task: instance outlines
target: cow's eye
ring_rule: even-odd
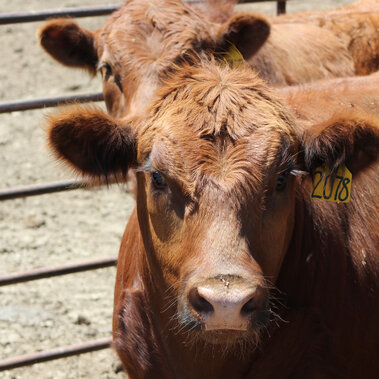
[[[155,188],[160,190],[164,189],[167,185],[165,178],[160,173],[156,171],[151,174],[151,179],[153,184]]]
[[[107,63],[104,63],[102,67],[102,74],[105,79],[107,79],[114,74],[113,73],[111,66]]]
[[[276,189],[277,191],[281,191],[285,189],[287,180],[287,174],[285,173],[281,173],[283,174],[280,174],[277,180],[276,187]]]

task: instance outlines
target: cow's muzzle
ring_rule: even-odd
[[[220,276],[191,285],[187,292],[187,309],[199,321],[205,331],[225,330],[246,331],[252,328],[256,329],[261,326],[263,319],[262,315],[267,313],[267,291],[261,286],[257,285],[239,277],[227,275],[223,276]]]

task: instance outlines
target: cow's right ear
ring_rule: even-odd
[[[92,107],[77,106],[48,117],[48,135],[49,145],[59,160],[69,165],[77,172],[82,175],[91,177],[95,179],[102,178],[106,179],[113,174],[116,180],[125,179],[128,169],[136,164],[137,156],[137,146],[136,137],[130,124],[126,125],[106,114],[102,110]]]
[[[49,54],[55,59],[62,64],[71,67],[87,69],[91,74],[95,74],[98,60],[95,44],[94,35],[91,31],[86,30],[82,28],[76,23],[72,21],[63,19],[58,19],[48,23],[39,29],[38,34],[39,40],[41,45],[45,50]]]

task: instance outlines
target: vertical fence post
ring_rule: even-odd
[[[286,1],[277,1],[277,15],[284,14],[286,13]]]

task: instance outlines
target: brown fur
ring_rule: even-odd
[[[116,176],[121,173],[125,179],[128,168],[121,162],[129,161],[132,166],[133,160],[131,157],[135,156],[136,147],[134,143],[133,133],[128,129],[123,130],[118,128],[118,123],[111,116],[103,117],[103,112],[96,108],[82,107],[78,106],[75,108],[69,109],[59,114],[49,116],[49,122],[54,125],[54,129],[48,130],[50,144],[56,153],[57,158],[71,162],[74,168],[80,167],[83,174],[89,174],[92,176],[96,171],[98,178],[107,173],[111,173]],[[120,161],[121,150],[119,148],[125,145],[129,146],[127,150],[123,150],[124,155]],[[81,160],[83,151],[89,157],[88,161]]]
[[[347,76],[352,76],[354,72],[352,59],[344,43],[327,30],[322,30],[317,26],[309,24],[293,23],[286,23],[274,24],[271,25],[271,34],[267,41],[258,54],[253,57],[249,63],[259,72],[260,76],[266,79],[270,84],[277,85],[294,85],[322,79]]]
[[[84,116],[75,116],[75,111],[61,115],[57,124],[61,136],[50,143],[62,158],[75,165],[71,157],[81,154],[79,172],[89,165],[98,146],[108,146],[108,138],[128,131],[138,150],[130,149],[130,141],[121,139],[113,153],[121,158],[111,160],[137,169],[137,208],[130,218],[121,244],[115,290],[115,310],[113,324],[115,346],[131,378],[326,378],[374,378],[377,374],[378,265],[377,194],[379,117],[363,115],[358,109],[323,124],[308,126],[298,119],[296,123],[289,110],[248,67],[234,68],[203,59],[199,64],[184,66],[170,76],[137,128],[124,120],[112,131],[89,138],[93,117],[100,118],[100,112],[91,110]],[[237,286],[236,273],[240,279],[246,278],[264,287],[272,319],[252,318],[249,331],[220,333],[201,330],[202,320],[188,303],[187,290],[197,279],[213,281],[223,275],[230,279],[232,286]],[[351,203],[343,204],[310,200],[310,177],[298,176],[299,170],[310,171],[320,159],[334,163],[365,162],[355,166]],[[153,184],[152,172],[161,172],[167,185],[159,188]],[[70,135],[84,140],[61,150],[61,139],[70,140]],[[79,148],[89,142],[93,148],[84,151]],[[97,176],[99,166],[95,164],[92,175]],[[279,187],[283,173],[287,184]],[[54,135],[55,123],[53,118],[50,135]],[[113,168],[100,165],[110,173]],[[110,116],[103,115],[106,124]]]
[[[108,111],[114,116],[119,117],[143,113],[153,97],[156,89],[175,66],[184,59],[189,51],[195,51],[200,55],[205,52],[211,53],[222,60],[232,43],[236,45],[248,63],[255,68],[269,83],[277,85],[297,84],[320,79],[354,75],[353,60],[344,42],[327,30],[314,25],[294,23],[273,25],[270,32],[270,22],[258,14],[238,13],[231,16],[222,24],[211,22],[208,18],[220,20],[216,14],[216,10],[229,12],[224,1],[217,3],[211,0],[209,12],[200,13],[178,0],[131,0],[112,15],[102,29],[92,33],[92,40],[87,37],[88,31],[84,30],[78,37],[79,26],[72,21],[62,20],[53,21],[39,30],[41,44],[49,54],[64,64],[76,67],[82,51],[89,51],[88,56],[97,56],[97,60],[89,70],[100,70],[103,77],[103,89]],[[83,60],[83,67],[88,69],[88,62]],[[79,46],[78,41],[82,41],[84,46]]]
[[[276,93],[282,96],[283,100],[295,111],[297,117],[310,122],[321,122],[333,116],[338,110],[345,113],[347,108],[353,109],[358,108],[370,113],[378,114],[379,104],[379,73],[375,73],[370,75],[345,78],[332,79],[305,84],[297,86],[284,87],[276,89]],[[323,112],[319,112],[316,107],[321,107]],[[316,97],[317,101],[313,101]]]

